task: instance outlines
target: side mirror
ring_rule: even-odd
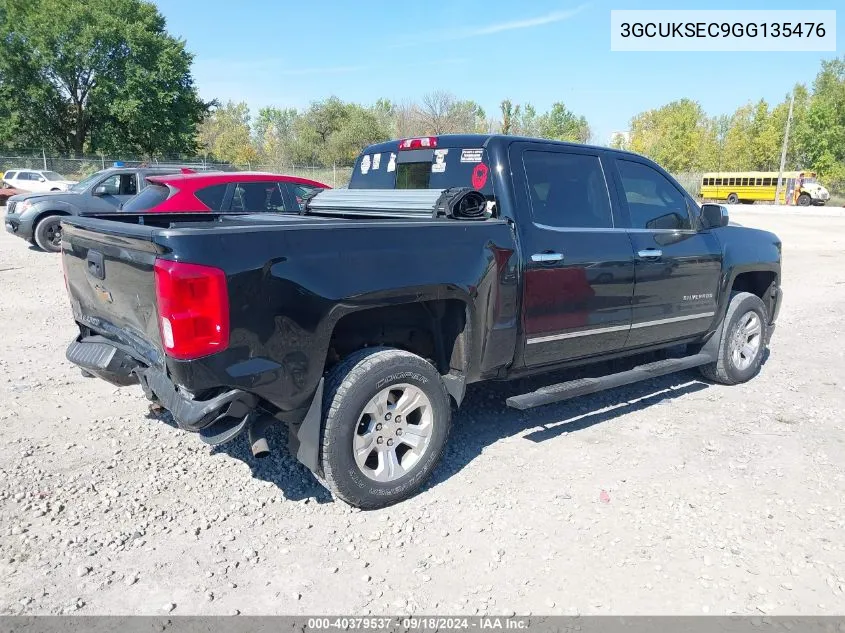
[[[102,196],[106,195],[107,191],[105,186],[101,185],[96,187],[93,191],[93,195],[96,196]]]
[[[729,213],[727,207],[718,204],[706,203],[701,206],[701,214],[700,218],[702,229],[709,229],[727,226],[729,222]]]
[[[672,230],[678,230],[684,225],[684,218],[679,214],[675,212],[670,212],[670,213],[654,218],[646,223],[646,228],[653,230],[663,229]]]
[[[44,183],[42,182],[46,182],[46,178],[42,177],[39,177],[38,181]]]

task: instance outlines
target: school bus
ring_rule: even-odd
[[[750,204],[756,201],[774,202],[778,183],[778,172],[715,172],[703,174],[699,194],[702,199],[724,200],[732,204],[742,203]],[[780,203],[785,204],[790,193],[789,204],[797,204],[801,206],[824,205],[829,199],[829,192],[816,181],[816,172],[806,171],[790,171],[782,173]]]

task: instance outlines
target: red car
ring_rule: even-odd
[[[142,191],[122,205],[121,212],[144,212],[300,212],[305,196],[317,189],[330,189],[328,185],[312,180],[277,174],[249,172],[194,172],[151,176],[147,178],[148,185]]]

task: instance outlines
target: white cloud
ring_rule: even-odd
[[[300,75],[325,74],[344,74],[364,71],[370,68],[366,66],[334,66],[330,67],[293,68],[289,69],[279,69],[277,72],[278,75],[285,75],[289,76]]]
[[[576,15],[588,6],[588,4],[583,4],[570,10],[552,12],[542,16],[532,18],[528,18],[495,24],[475,29],[468,30],[457,35],[457,37],[473,37],[494,34],[507,31],[531,28],[541,26],[566,20]]]
[[[492,35],[509,31],[533,28],[564,21],[578,14],[588,7],[591,3],[584,3],[572,9],[555,11],[536,17],[530,17],[473,28],[434,31],[422,34],[418,37],[405,38],[401,43],[397,43],[394,48],[408,47],[422,43],[450,41]]]

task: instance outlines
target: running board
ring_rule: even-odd
[[[583,378],[544,387],[529,393],[509,397],[506,402],[508,407],[524,410],[573,398],[685,370],[713,362],[713,358],[707,353],[701,352],[692,356],[662,360],[641,365],[629,370],[596,378]]]

